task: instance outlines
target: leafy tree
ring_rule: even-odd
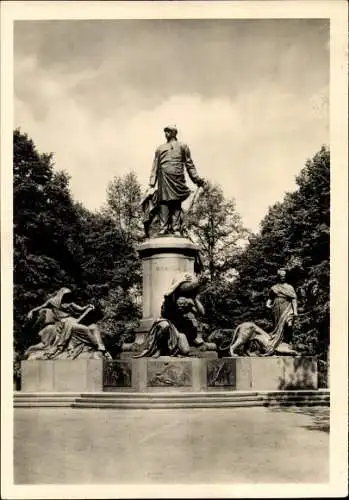
[[[92,214],[80,206],[80,212],[84,222],[85,231],[82,240],[83,254],[81,260],[81,266],[85,283],[81,293],[82,300],[92,300],[95,306],[100,308],[102,316],[100,323],[102,331],[106,338],[106,346],[110,348],[112,353],[116,354],[118,347],[125,336],[129,334],[136,324],[140,315],[140,309],[137,302],[140,295],[141,277],[140,261],[134,246],[126,242],[124,238],[120,233],[114,219],[105,213],[98,213]]]
[[[248,232],[243,226],[241,219],[235,208],[235,201],[232,199],[226,201],[221,186],[209,184],[200,194],[196,202],[192,208],[187,214],[186,219],[186,224],[191,237],[199,246],[201,250],[204,264],[207,270],[211,281],[222,277],[222,274],[232,269],[234,262],[234,258],[241,250],[241,245],[246,238]]]
[[[141,188],[135,172],[130,172],[124,176],[114,178],[109,184],[107,190],[107,203],[104,212],[113,219],[120,234],[126,243],[132,243],[141,239],[143,235],[141,197]]]
[[[126,290],[120,286],[110,288],[108,295],[102,301],[104,316],[101,322],[102,331],[104,332],[104,338],[105,344],[111,355],[115,357],[120,353],[123,342],[132,342],[134,338],[134,330],[139,324],[139,320],[141,316],[141,302],[138,289],[134,287]]]
[[[77,253],[73,241],[73,233],[79,231],[78,223],[68,186],[69,179],[64,172],[53,172],[52,154],[40,154],[31,139],[17,129],[14,133],[13,140],[14,157],[13,162],[14,240],[14,269],[15,345],[21,352],[33,342],[31,330],[26,327],[26,312],[45,297],[48,290],[61,287],[62,283],[74,285],[79,277],[79,268],[76,257]]]
[[[141,280],[139,259],[133,245],[126,242],[120,233],[115,222],[108,214],[102,213],[92,213],[80,206],[79,211],[84,231],[81,237],[80,244],[82,248],[82,254],[80,260],[84,286],[88,288],[88,293],[101,298],[108,295],[110,288],[120,286],[126,290]]]

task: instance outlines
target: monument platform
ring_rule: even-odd
[[[99,393],[107,392],[152,393],[162,392],[171,393],[198,393],[248,391],[289,391],[316,390],[318,386],[317,381],[317,360],[311,357],[283,357],[244,357],[215,359],[191,357],[170,357],[109,360],[34,360],[22,362],[22,393],[77,393],[84,392]]]

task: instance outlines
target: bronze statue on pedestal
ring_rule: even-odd
[[[164,129],[166,139],[166,143],[159,146],[156,150],[149,183],[149,188],[142,203],[144,214],[144,227],[146,235],[149,236],[149,230],[155,217],[158,216],[159,220],[159,236],[165,235],[184,236],[185,232],[183,217],[182,202],[186,200],[190,195],[190,191],[186,184],[185,175],[185,168],[193,183],[200,187],[205,186],[205,180],[200,177],[197,172],[192,159],[189,147],[185,144],[177,140],[177,128],[174,126],[166,126]]]

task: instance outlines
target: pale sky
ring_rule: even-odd
[[[201,175],[222,185],[226,196],[235,198],[237,210],[248,228],[255,231],[269,206],[282,199],[285,192],[295,189],[295,178],[308,158],[329,142],[329,23],[324,20],[135,20],[85,21],[16,21],[15,26],[15,125],[28,134],[41,152],[54,152],[57,169],[64,169],[71,177],[70,186],[75,199],[91,209],[98,209],[105,201],[107,184],[113,177],[134,170],[143,186],[147,186],[155,148],[164,141],[162,128],[167,124],[177,124],[180,139],[189,145],[195,165]]]

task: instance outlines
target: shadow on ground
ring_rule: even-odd
[[[286,412],[293,413],[302,414],[310,416],[312,420],[310,424],[305,425],[301,425],[301,427],[309,430],[318,431],[322,431],[326,433],[330,433],[330,411],[328,407],[310,407],[304,406],[302,407],[292,407],[274,408],[270,408],[271,411],[276,412]]]

